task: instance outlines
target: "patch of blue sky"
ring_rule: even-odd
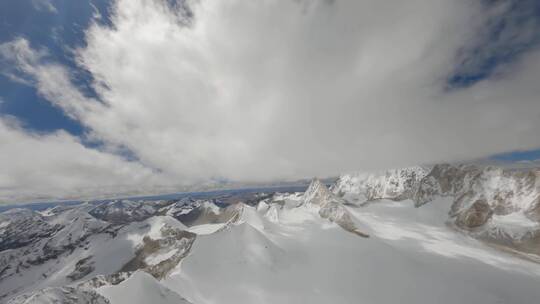
[[[528,161],[539,160],[540,158],[540,149],[536,149],[534,150],[520,151],[516,151],[507,153],[499,154],[492,157],[492,159],[500,161],[509,162]]]
[[[447,89],[457,89],[469,87],[480,81],[492,76],[500,66],[507,64],[519,59],[523,54],[540,45],[540,1],[536,0],[482,0],[487,11],[497,6],[503,13],[495,14],[489,18],[483,32],[479,34],[474,45],[465,47],[457,54],[457,66],[447,79]]]
[[[46,49],[48,53],[47,59],[69,67],[73,82],[85,95],[99,99],[91,85],[92,79],[91,74],[77,66],[72,49],[85,45],[84,32],[93,20],[104,23],[110,23],[109,18],[110,0],[79,1],[61,0],[19,0],[17,1],[0,1],[0,43],[8,42],[18,38],[24,38],[28,40],[31,46],[36,49]],[[43,132],[51,132],[61,129],[78,136],[84,133],[84,127],[77,121],[66,116],[63,111],[41,97],[32,86],[21,83],[4,76],[0,76],[0,114],[13,116],[21,122],[23,127],[32,131]],[[102,17],[97,21],[94,17],[97,13]],[[6,66],[0,66],[0,69],[11,68]],[[53,6],[48,8],[45,4]]]
[[[109,24],[111,0],[74,1],[70,0],[18,0],[16,1],[0,1],[0,43],[7,42],[20,37],[27,39],[33,48],[48,50],[48,59],[68,67],[71,73],[73,83],[87,96],[100,100],[92,88],[92,75],[77,65],[72,50],[85,44],[84,32],[92,21]],[[531,49],[540,46],[540,0],[482,0],[487,9],[495,5],[506,5],[504,13],[491,19],[484,34],[475,45],[463,49],[458,56],[458,64],[447,80],[447,88],[458,89],[469,87],[493,74],[499,66],[512,62]],[[103,143],[86,140],[83,135],[86,129],[79,122],[68,117],[62,111],[37,94],[35,88],[0,75],[0,115],[10,115],[16,117],[28,130],[47,133],[58,130],[63,130],[80,137],[84,144],[93,148],[99,148]],[[540,150],[533,150],[496,155],[492,158],[502,160],[524,160],[540,158]],[[122,149],[121,154],[130,159],[137,159],[128,149]],[[40,2],[52,5],[53,9],[37,5]],[[169,0],[172,7],[180,5],[174,0]],[[521,29],[524,35],[512,35]],[[98,20],[94,18],[97,12],[101,16]],[[190,12],[186,10],[188,17]]]

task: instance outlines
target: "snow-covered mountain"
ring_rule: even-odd
[[[41,214],[28,209],[13,209],[0,214],[0,248],[5,249],[14,249],[19,248],[40,240],[41,239],[52,235],[61,228],[60,226],[46,221]]]
[[[345,196],[350,201],[371,201],[380,199],[403,200],[409,198],[413,195],[421,180],[428,174],[429,170],[423,167],[418,166],[414,167],[388,170],[383,172],[367,173],[362,172],[351,174],[345,174],[340,177],[332,188],[333,192],[341,196]]]
[[[156,214],[160,206],[163,202],[159,201],[142,203],[140,201],[122,200],[118,200],[97,206],[88,212],[94,217],[113,223],[128,223],[134,221],[140,221],[148,218]]]
[[[93,290],[87,290],[70,287],[64,286],[66,287],[52,287],[46,288],[18,296],[8,301],[7,304],[27,304],[31,303],[48,304],[58,303],[67,304],[77,304],[81,303],[96,304],[110,304],[110,301]]]
[[[535,169],[517,170],[492,167],[479,167],[471,165],[456,165],[443,164],[434,166],[429,170],[419,167],[392,170],[378,175],[359,173],[341,175],[332,191],[343,197],[362,197],[361,203],[368,203],[378,199],[411,200],[419,207],[443,197],[449,197],[454,201],[449,210],[449,219],[452,224],[474,236],[510,250],[515,250],[525,253],[540,254],[540,190],[539,171]]]
[[[229,220],[232,215],[226,208],[220,208],[215,200],[200,200],[186,199],[174,203],[161,209],[160,212],[175,218],[181,222],[191,226],[201,224],[223,223]]]
[[[102,203],[57,207],[38,212],[25,209],[13,209],[0,214],[0,303],[194,303],[461,303],[536,303],[540,295],[540,264],[533,262],[537,254],[539,221],[536,172],[465,166],[438,165],[431,168],[419,167],[391,170],[387,172],[346,174],[329,187],[316,178],[303,193],[267,193],[225,203],[216,199],[151,200],[147,201],[121,200]]]
[[[318,179],[314,179],[304,194],[303,199],[303,204],[316,207],[320,216],[337,224],[344,229],[363,237],[368,237],[368,235],[362,232],[355,224],[349,211],[345,207],[346,201],[342,199],[333,193]]]
[[[157,215],[141,220],[138,213],[126,212],[121,224],[117,221],[118,217],[108,218],[109,222],[94,217],[96,207],[89,204],[83,204],[71,208],[50,210],[40,213],[28,210],[18,209],[3,213],[2,227],[7,233],[2,234],[3,245],[0,252],[0,298],[7,298],[13,295],[45,287],[58,286],[80,282],[98,275],[111,275],[121,272],[130,272],[141,268],[157,277],[167,274],[188,252],[195,236],[180,222],[171,217]],[[14,227],[20,227],[20,236],[14,233]],[[132,219],[126,216],[132,214]],[[18,239],[25,241],[14,242]],[[100,205],[99,210],[104,210]]]
[[[111,304],[146,304],[150,303],[169,304],[190,304],[190,302],[158,282],[153,276],[143,271],[136,271],[127,279],[116,285],[109,285],[98,288],[97,292],[110,301]]]

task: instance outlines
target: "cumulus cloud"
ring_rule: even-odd
[[[85,125],[91,135],[111,146],[127,147],[136,157],[143,171],[149,168],[176,181],[197,183],[213,178],[243,181],[259,181],[336,174],[343,171],[376,169],[422,163],[471,159],[506,151],[540,146],[540,113],[538,79],[540,75],[540,52],[530,51],[514,64],[504,66],[491,77],[465,89],[448,90],[447,80],[451,73],[470,62],[461,57],[463,50],[477,45],[487,23],[498,11],[486,11],[479,1],[416,0],[412,1],[262,1],[191,1],[186,5],[171,5],[170,1],[116,0],[110,26],[94,23],[86,32],[87,45],[77,51],[78,65],[92,74],[99,101],[86,97],[70,82],[69,71],[60,65],[43,62],[44,54],[30,48],[23,39],[3,47],[20,72],[30,76],[39,92],[54,104]],[[66,173],[50,167],[44,169],[52,175]],[[14,150],[8,157],[19,157]]]

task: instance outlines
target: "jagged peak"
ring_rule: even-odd
[[[362,195],[362,199],[369,201],[372,200],[383,199],[402,200],[411,197],[420,181],[429,173],[430,168],[422,166],[413,166],[376,172],[360,172],[345,174],[341,175],[332,188],[333,192],[341,196],[348,194]]]
[[[318,179],[314,178],[305,192],[302,198],[303,204],[308,204],[320,205],[330,198],[333,194],[332,193],[327,186]]]

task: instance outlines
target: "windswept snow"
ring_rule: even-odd
[[[493,233],[497,233],[507,235],[512,239],[521,239],[525,237],[533,231],[540,230],[540,223],[532,220],[526,216],[524,212],[515,212],[507,215],[493,215],[491,219],[487,224],[487,229]]]
[[[146,206],[141,202],[119,201],[97,208],[89,204],[66,208],[54,208],[41,212],[18,209],[0,214],[0,241],[10,247],[0,251],[0,300],[15,303],[106,303],[119,304],[134,303],[253,304],[323,303],[410,304],[501,303],[524,304],[538,303],[540,296],[540,265],[493,247],[501,244],[487,241],[491,238],[501,241],[527,240],[515,246],[537,246],[539,226],[536,193],[536,175],[466,167],[439,166],[428,174],[421,168],[398,169],[379,175],[368,175],[368,183],[362,182],[360,174],[352,177],[343,176],[332,190],[316,179],[305,193],[261,195],[258,202],[218,204],[213,200],[155,201]],[[459,226],[454,218],[461,215],[486,219],[478,226]],[[345,192],[351,190],[355,200],[366,191],[367,204],[351,201]],[[484,208],[498,207],[494,210],[481,214]],[[524,197],[529,203],[516,202]],[[503,179],[513,179],[514,184]]]
[[[51,286],[61,286],[72,283],[98,275],[108,275],[119,271],[136,256],[145,236],[157,239],[162,238],[162,228],[166,226],[181,230],[187,229],[183,224],[168,216],[155,216],[144,221],[131,223],[114,229],[100,230],[106,228],[108,224],[92,217],[87,213],[75,210],[68,210],[64,217],[63,228],[53,235],[47,238],[39,239],[27,247],[8,250],[0,252],[0,267],[5,270],[0,273],[0,296],[10,296]],[[159,252],[149,257],[149,262],[156,262],[164,257],[160,256],[168,252]],[[43,226],[38,222],[28,227],[34,229],[37,224]],[[24,221],[29,222],[25,214]],[[33,236],[38,232],[32,232]]]
[[[198,235],[203,235],[215,233],[217,231],[223,228],[226,224],[220,223],[216,224],[203,224],[190,227],[188,230],[189,231]]]
[[[47,288],[19,296],[9,300],[7,304],[111,304],[106,298],[91,290],[84,290],[71,287],[54,287],[52,288]]]
[[[486,303],[536,303],[540,295],[540,266],[505,253],[499,252],[463,234],[459,234],[444,224],[450,201],[443,199],[423,208],[415,208],[412,201],[397,202],[385,201],[362,208],[348,208],[358,224],[372,234],[368,240],[346,232],[340,227],[321,218],[316,209],[309,206],[280,209],[280,224],[273,223],[254,209],[245,220],[213,234],[198,237],[190,254],[162,283],[194,303],[369,303]]]
[[[471,260],[492,266],[499,269],[528,274],[535,276],[540,276],[540,266],[517,258],[511,255],[496,250],[465,234],[457,232],[446,224],[447,218],[447,211],[452,202],[447,198],[442,198],[420,208],[414,208],[412,201],[395,202],[391,201],[382,201],[377,204],[372,204],[363,208],[350,208],[351,212],[356,216],[358,220],[364,223],[369,231],[385,242],[392,246],[400,246],[404,244],[408,247],[413,247],[420,252],[442,256],[458,260],[462,259]]]
[[[366,200],[386,199],[401,200],[410,197],[414,192],[415,188],[428,173],[429,169],[419,166],[388,170],[384,172],[365,173],[361,172],[341,175],[332,190],[336,193],[340,194],[346,197],[349,201],[361,203]]]
[[[109,300],[111,304],[190,304],[189,302],[176,293],[165,287],[150,275],[142,271],[137,271],[130,276],[129,278],[117,285],[109,286],[98,288],[98,292],[103,296]]]

